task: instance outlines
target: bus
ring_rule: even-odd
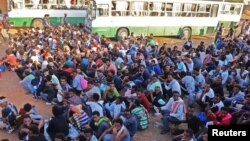
[[[88,23],[91,27],[92,32],[96,32],[100,35],[112,38],[123,38],[129,36],[132,32],[136,35],[148,35],[152,34],[155,36],[177,36],[189,39],[193,35],[204,35],[213,33],[218,25],[223,22],[225,29],[233,27],[240,21],[241,16],[244,3],[244,0],[11,0],[14,2],[8,5],[9,12],[8,12],[10,20],[14,26],[19,26],[23,27],[27,26],[42,27],[42,19],[45,14],[50,14],[50,22],[54,24],[61,24],[64,13],[67,13],[68,17],[68,22],[71,24]]]
[[[139,34],[148,35],[152,34],[155,36],[177,36],[182,37],[189,39],[193,35],[201,35],[210,34],[214,32],[216,28],[220,23],[224,23],[225,29],[233,27],[240,21],[242,11],[244,4],[244,0],[96,0],[96,18],[92,20],[93,31],[105,36],[109,37],[122,38],[130,35],[132,32],[136,35],[141,35]]]
[[[77,24],[84,23],[87,16],[90,3],[90,1],[88,0],[11,0],[13,1],[7,0],[7,5],[8,11],[7,13],[9,17],[10,22],[12,23],[14,27],[38,27],[42,28],[42,19],[46,13],[50,15],[50,22],[53,24],[58,25],[62,23],[62,17],[63,19],[65,12],[67,15],[69,24],[73,25]]]

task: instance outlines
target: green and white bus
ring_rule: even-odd
[[[88,11],[90,1],[88,0],[12,0],[12,3],[8,0],[8,7],[9,11],[8,14],[10,21],[11,22],[12,22],[14,27],[31,27],[29,26],[38,27],[42,27],[42,19],[46,13],[50,15],[50,22],[54,24],[60,24],[62,23],[62,19],[65,13],[67,13],[68,20],[69,24],[75,24],[84,23],[87,16],[87,9]]]
[[[64,13],[68,13],[68,20],[70,24],[85,23],[87,16],[92,18],[91,26],[93,32],[97,32],[101,35],[105,35],[107,37],[114,37],[116,38],[128,36],[132,32],[136,35],[150,35],[151,33],[155,36],[177,36],[189,38],[193,35],[204,35],[213,33],[218,25],[223,21],[225,29],[234,26],[240,21],[242,10],[243,10],[244,0],[92,0],[94,1],[84,0],[12,0],[22,2],[17,5],[11,6],[9,13],[10,21],[13,22],[14,26],[38,26],[41,24],[41,20],[45,14],[49,14],[51,23],[61,24]]]
[[[225,29],[233,26],[237,24],[240,20],[244,2],[243,0],[104,0],[96,0],[97,10],[96,19],[92,20],[93,31],[104,35],[108,37],[121,37],[128,36],[132,32],[137,35],[140,34],[148,35],[152,33],[155,36],[178,36],[188,38],[192,35],[201,35],[210,34],[214,32],[219,23],[223,22]]]

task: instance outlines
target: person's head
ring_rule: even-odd
[[[135,90],[137,95],[139,96],[143,94],[143,90],[140,88],[138,88]]]
[[[82,132],[84,132],[85,138],[88,140],[90,140],[93,134],[93,130],[91,128],[87,128]]]
[[[167,77],[167,81],[169,82],[173,80],[173,76],[170,74],[168,74]]]
[[[100,98],[99,94],[95,93],[94,93],[92,97],[93,100],[97,102],[97,100],[98,102]]]
[[[184,132],[183,138],[188,139],[189,139],[193,138],[194,134],[192,129],[186,129]]]
[[[66,138],[64,134],[62,133],[56,133],[55,137],[55,141],[66,141]]]
[[[229,110],[227,109],[229,108],[223,107],[221,109],[221,115],[222,117],[226,116]]]
[[[234,84],[233,91],[235,94],[239,92],[240,90],[240,86],[239,85],[235,85]]]
[[[195,108],[194,110],[194,105],[189,105],[187,109],[187,115],[189,116],[193,116],[194,114]]]
[[[64,16],[67,17],[67,13],[64,13]]]
[[[110,60],[106,60],[106,62],[105,62],[107,66],[110,66],[111,62],[110,64]]]
[[[140,66],[140,71],[143,72],[144,72],[145,68],[145,66],[141,65]]]
[[[2,96],[0,96],[0,107],[2,107],[2,108],[7,106],[8,102],[6,97]]]
[[[220,97],[217,93],[214,97],[213,101],[215,104],[220,102]]]
[[[30,116],[28,115],[24,115],[23,120],[23,124],[28,127],[30,126],[32,121]]]
[[[64,87],[67,83],[67,78],[62,76],[60,79],[62,87],[63,85]]]
[[[156,86],[155,89],[156,94],[160,94],[161,92],[161,90],[159,86]]]
[[[23,108],[26,112],[28,112],[32,109],[32,105],[30,103],[26,103]]]
[[[124,112],[126,117],[130,117],[131,115],[131,109],[128,108],[124,110],[126,111]]]
[[[116,119],[114,121],[114,127],[118,130],[120,130],[122,128],[123,124],[123,120],[120,118]]]
[[[63,111],[59,106],[55,105],[54,107],[53,105],[52,112],[55,117],[56,117],[62,114],[63,112]]]
[[[102,77],[103,76],[103,72],[101,70],[97,70],[97,75],[98,77]]]
[[[117,96],[115,103],[118,104],[119,104],[123,102],[123,99],[120,95],[118,98]]]
[[[92,89],[94,86],[94,81],[90,80],[89,82],[88,80],[88,89]]]
[[[69,89],[69,96],[72,97],[75,95],[75,90],[73,89]]]
[[[31,124],[28,129],[29,129],[29,136],[38,136],[40,133],[40,131],[37,125],[33,124]]]
[[[204,131],[202,135],[202,137],[203,141],[208,141],[208,132],[206,131]]]
[[[96,123],[100,118],[100,113],[98,111],[94,111],[92,114],[92,118]]]
[[[173,91],[172,93],[173,95],[172,96],[175,102],[176,101],[178,100],[180,95],[178,91]]]
[[[245,104],[249,104],[250,102],[250,94],[247,94],[245,97],[245,99],[243,103]]]
[[[75,69],[72,73],[72,76],[75,77],[76,77],[78,73]]]
[[[158,80],[158,79],[157,75],[153,75],[152,80],[153,82],[157,82]]]
[[[115,89],[115,87],[114,83],[110,83],[109,85],[109,89],[110,91],[114,91]]]

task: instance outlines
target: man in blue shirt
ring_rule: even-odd
[[[133,138],[136,133],[137,129],[137,121],[136,117],[132,114],[130,109],[125,109],[125,114],[123,118],[124,124],[125,126],[128,130],[130,135],[131,141],[133,141]]]

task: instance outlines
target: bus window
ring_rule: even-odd
[[[98,5],[97,6],[97,16],[102,17],[109,16],[109,6],[106,4],[100,4]]]
[[[241,5],[236,5],[234,10],[234,14],[239,15],[241,11],[242,7]]]
[[[168,3],[165,5],[165,9],[166,13],[165,16],[172,16],[173,7],[173,3]]]
[[[130,8],[132,17],[133,16],[147,16],[148,14],[148,4],[147,2],[135,1],[133,2],[131,2],[131,6]]]
[[[112,1],[112,16],[128,16],[129,14],[128,10],[129,2],[123,1]]]
[[[206,12],[206,4],[198,4],[197,18],[198,17],[204,17],[204,15]]]
[[[177,17],[181,16],[182,4],[180,3],[174,3],[173,6],[173,16]]]
[[[211,12],[210,16],[213,17],[217,17],[219,6],[218,4],[214,4],[213,3]]]
[[[221,14],[230,14],[230,12],[232,8],[231,9],[231,4],[224,4],[222,9]]]
[[[12,2],[11,8],[12,7],[14,9],[22,9],[25,5],[25,1],[19,0],[15,0],[13,1]],[[23,4],[23,2],[24,2],[24,3]]]
[[[160,2],[151,2],[149,6],[151,11],[151,14],[149,15],[154,16],[163,16],[164,12],[163,13],[164,9],[164,3]]]
[[[196,11],[196,4],[183,4],[183,11],[182,16],[185,17],[195,17]]]

